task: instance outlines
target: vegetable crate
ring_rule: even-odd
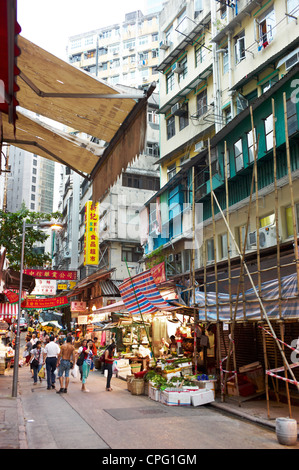
[[[149,383],[148,394],[149,398],[155,401],[159,401],[160,397],[160,390],[152,385],[153,384]]]

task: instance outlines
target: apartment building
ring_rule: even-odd
[[[261,266],[276,266],[276,224],[274,214],[273,125],[272,98],[276,105],[276,144],[278,163],[277,175],[279,188],[278,217],[280,244],[284,251],[286,264],[294,258],[291,219],[291,197],[288,184],[285,129],[288,128],[292,176],[294,183],[294,194],[298,195],[298,102],[295,91],[298,77],[299,43],[297,20],[299,7],[297,2],[279,0],[258,2],[252,1],[225,2],[189,0],[185,2],[176,1],[166,4],[160,15],[160,62],[157,69],[164,75],[160,80],[160,154],[161,190],[145,204],[148,217],[148,236],[144,243],[145,251],[152,259],[156,252],[160,260],[163,254],[167,265],[168,276],[180,280],[189,276],[193,253],[195,257],[196,279],[202,285],[206,268],[210,269],[210,279],[214,280],[215,260],[224,274],[227,270],[228,256],[234,259],[237,278],[240,269],[238,251],[227,229],[216,201],[211,202],[211,190],[215,191],[221,208],[225,211],[228,191],[231,231],[240,248],[244,240],[254,159],[253,144],[257,145],[259,216],[255,216],[255,206],[251,207],[248,235],[246,242],[246,256],[252,260],[252,269],[256,269],[256,233],[261,231]],[[193,252],[192,219],[193,194],[195,206],[196,248]],[[254,130],[251,125],[250,106],[253,110]],[[228,283],[222,282],[221,289],[227,291]],[[284,113],[283,92],[286,97],[286,113]],[[269,271],[264,280],[276,275]],[[298,196],[295,201],[297,212]]]
[[[73,36],[69,38],[69,42],[67,48],[69,62],[75,66],[95,75],[99,78],[105,80],[111,85],[121,84],[135,87],[148,85],[154,81],[159,81],[159,75],[157,69],[159,50],[159,32],[158,12],[156,12],[144,15],[140,10],[125,14],[125,19],[122,23],[114,24],[95,30]]]

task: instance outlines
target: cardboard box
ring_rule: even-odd
[[[192,391],[190,392],[191,404],[194,406],[199,406],[204,405],[210,403],[214,401],[214,394],[213,390],[202,390],[204,389],[196,391]]]

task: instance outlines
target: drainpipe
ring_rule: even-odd
[[[217,52],[217,45],[214,41],[212,44],[213,64],[213,83],[214,105],[214,109],[216,118],[215,125],[215,132],[217,133],[221,128],[221,124],[218,118],[221,116],[220,101],[219,77],[219,60]],[[211,0],[211,17],[212,33],[212,37],[214,37],[216,32],[216,24],[215,26],[216,18],[216,1]]]
[[[231,114],[232,120],[235,116],[234,105],[233,98],[234,92],[232,91],[230,91],[232,87],[232,52],[231,47],[232,43],[231,36],[231,32],[228,32],[228,49],[229,69],[229,91],[228,93],[231,99]]]

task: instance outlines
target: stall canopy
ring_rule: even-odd
[[[155,88],[153,83],[146,92],[139,91],[134,95],[124,94],[117,89],[56,57],[19,35],[18,44],[20,51],[17,64],[20,71],[17,77],[18,92],[17,97],[20,108],[39,115],[53,121],[53,128],[47,127],[24,113],[20,114],[17,107],[17,124],[16,135],[12,136],[13,131],[9,129],[9,120],[4,119],[4,123],[2,141],[65,164],[93,181],[93,198],[95,202],[114,183],[121,172],[143,151],[145,145],[147,118],[147,100]],[[101,149],[96,145],[88,145],[74,137],[70,139],[57,130],[55,123],[65,126],[66,132],[87,134],[89,140],[93,138],[105,141],[105,148]],[[79,159],[76,145],[82,153]]]

